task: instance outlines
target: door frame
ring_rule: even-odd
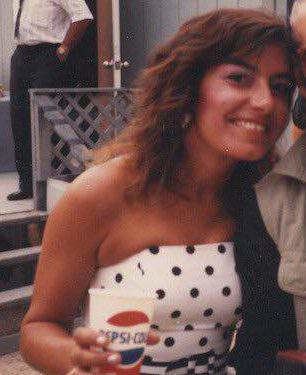
[[[112,0],[105,0],[101,1],[97,0],[97,31],[98,65],[98,87],[113,87],[114,81],[113,73],[113,69],[104,65],[103,62],[107,61],[111,61],[113,58],[113,21]]]

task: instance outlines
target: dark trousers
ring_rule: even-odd
[[[61,63],[57,57],[56,52],[58,45],[46,43],[32,46],[18,46],[12,56],[11,63],[10,96],[11,118],[12,129],[15,145],[15,154],[16,166],[19,177],[19,182],[20,190],[27,192],[32,192],[32,158],[31,135],[30,100],[28,90],[31,88],[54,88],[71,87],[75,85],[73,74],[73,63],[69,57],[65,63]]]

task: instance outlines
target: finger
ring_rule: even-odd
[[[106,337],[100,335],[98,332],[86,327],[79,327],[73,332],[73,337],[77,344],[83,348],[87,348],[88,349],[92,346],[104,347],[108,347],[107,346],[109,342]]]
[[[148,336],[147,341],[147,345],[153,345],[157,344],[160,340],[160,337],[154,330],[150,330]]]
[[[111,352],[101,352],[99,353],[88,350],[83,350],[78,348],[74,350],[71,356],[71,360],[74,365],[81,368],[82,370],[87,369],[93,367],[99,367],[105,365],[115,365],[121,362],[121,357],[119,353]]]

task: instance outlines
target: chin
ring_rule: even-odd
[[[258,161],[262,159],[267,155],[268,151],[267,149],[263,148],[252,148],[247,150],[246,150],[235,153],[235,155],[231,155],[237,160],[242,161],[248,161],[253,162]]]

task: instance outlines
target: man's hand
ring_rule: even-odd
[[[58,58],[62,63],[65,62],[69,54],[69,49],[66,45],[62,44],[57,48],[56,53]]]

